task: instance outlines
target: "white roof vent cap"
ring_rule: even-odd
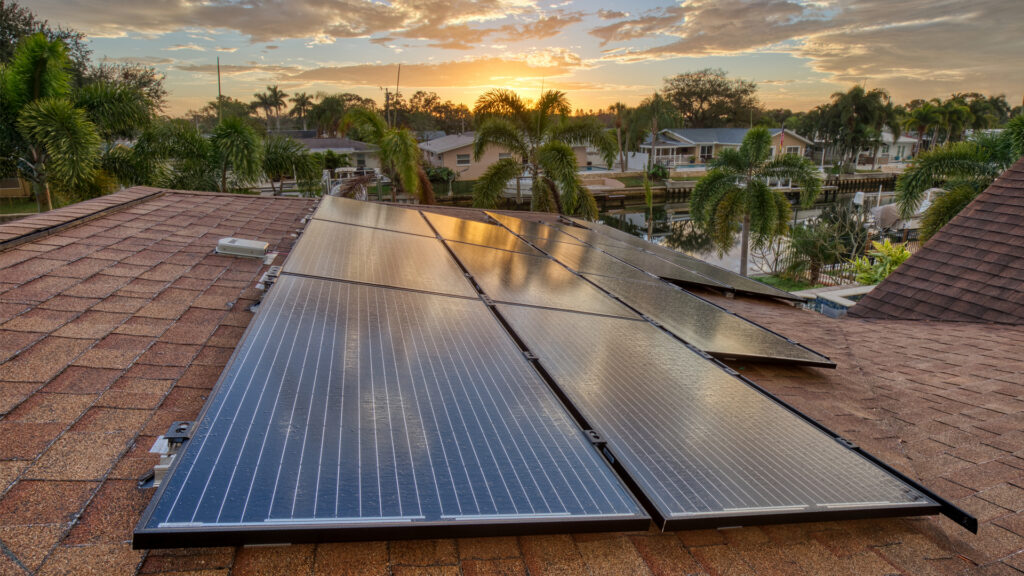
[[[261,241],[229,237],[220,239],[215,252],[220,254],[243,257],[264,258],[269,250],[269,243]]]

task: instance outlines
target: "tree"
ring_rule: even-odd
[[[259,138],[255,130],[239,117],[223,118],[213,132],[210,142],[213,152],[213,157],[219,172],[220,192],[225,193],[234,188],[246,187],[259,178],[262,164],[262,149]],[[229,173],[232,177],[232,184],[229,188]]]
[[[756,84],[742,79],[729,79],[725,70],[708,68],[699,71],[680,74],[664,79],[663,94],[682,115],[689,127],[698,128],[720,127],[741,122],[745,125],[751,112],[759,107],[756,98]]]
[[[297,116],[301,123],[303,132],[307,129],[307,115],[314,104],[312,97],[303,92],[301,93],[297,93],[290,98],[290,102],[294,103],[289,115],[293,116]]]
[[[270,123],[272,110],[274,109],[270,94],[262,92],[254,93],[254,100],[250,105],[253,110],[257,112],[257,116],[259,110],[263,110],[266,120],[266,129],[269,131],[271,127]]]
[[[94,83],[100,82],[134,89],[142,95],[146,106],[152,115],[161,112],[166,103],[167,91],[163,84],[165,76],[154,68],[135,63],[117,64],[102,63],[98,66],[90,67],[82,82],[84,86]]]
[[[392,128],[387,125],[383,118],[374,111],[364,108],[352,108],[346,113],[345,122],[360,129],[367,142],[378,148],[378,156],[385,171],[393,176],[392,180],[401,185],[401,188],[424,204],[435,204],[434,194],[427,175],[421,164],[422,154],[413,135],[406,128]]]
[[[647,171],[651,171],[653,167],[654,147],[661,129],[679,126],[682,121],[678,112],[671,102],[659,94],[655,93],[641,102],[632,115],[632,123],[634,131],[634,141],[641,138],[641,134],[646,134],[650,139],[652,147],[648,156]]]
[[[270,108],[274,110],[275,125],[275,129],[280,131],[280,123],[281,109],[286,106],[288,94],[279,89],[278,85],[267,86],[267,103]]]
[[[277,134],[268,134],[263,141],[261,168],[264,176],[270,183],[273,194],[277,195],[282,191],[275,187],[275,182],[279,182],[288,177],[294,176],[300,189],[307,191],[314,189],[319,182],[322,168],[322,161],[309,154],[304,146],[295,139]]]
[[[474,112],[480,121],[474,139],[474,157],[479,161],[487,147],[498,146],[511,153],[513,157],[502,159],[488,167],[473,189],[474,206],[493,208],[508,183],[514,179],[518,183],[525,169],[531,180],[531,209],[539,211],[555,211],[592,219],[597,217],[596,202],[579,178],[573,145],[591,145],[599,149],[610,168],[614,160],[615,144],[611,135],[596,119],[570,118],[571,106],[564,92],[551,90],[544,92],[536,103],[525,101],[511,90],[498,89],[487,92],[478,98]]]
[[[749,130],[739,149],[725,149],[710,164],[710,171],[698,181],[691,199],[691,214],[699,223],[710,226],[716,246],[724,252],[734,246],[737,223],[741,223],[741,275],[746,275],[751,234],[757,247],[763,245],[775,236],[785,233],[791,212],[789,202],[781,191],[771,189],[768,184],[769,179],[791,179],[801,187],[801,204],[808,207],[820,193],[821,186],[814,164],[803,158],[789,153],[771,159],[771,134],[767,128],[757,127]]]
[[[617,102],[610,106],[610,111],[614,114],[614,118],[613,122],[616,135],[616,144],[618,152],[620,171],[624,172],[628,171],[628,163],[626,155],[626,144],[624,137],[623,129],[626,124],[626,118],[629,112],[629,108],[622,102]]]
[[[938,111],[934,105],[925,101],[924,103],[910,110],[903,122],[906,129],[915,131],[917,136],[917,154],[921,153],[923,149],[923,135],[941,122],[941,117]]]
[[[859,154],[865,148],[869,147],[876,136],[872,133],[882,124],[888,95],[884,90],[874,89],[869,91],[858,85],[845,92],[837,92],[832,95],[832,112],[838,120],[837,143],[844,159],[856,165]]]
[[[42,32],[23,38],[8,64],[0,73],[0,123],[4,145],[16,156],[19,171],[31,182],[38,198],[42,198],[46,210],[52,209],[51,183],[69,187],[84,186],[92,180],[99,163],[101,138],[96,125],[90,121],[85,111],[77,107],[72,99],[70,68],[71,64],[61,40],[49,40]]]
[[[22,39],[40,32],[50,41],[61,41],[70,60],[70,70],[74,80],[80,79],[88,69],[91,52],[85,40],[85,35],[72,29],[60,27],[53,28],[44,20],[40,20],[28,9],[11,0],[0,0],[0,64],[8,63],[13,57]]]
[[[899,207],[902,218],[908,219],[917,211],[928,189],[940,186],[947,190],[948,199],[933,204],[925,214],[925,239],[936,232],[1011,165],[1024,154],[1024,116],[1019,116],[1010,121],[1001,134],[978,134],[970,141],[948,143],[919,155],[897,181],[895,199]]]

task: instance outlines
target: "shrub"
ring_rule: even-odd
[[[904,244],[893,244],[888,238],[882,242],[872,242],[873,250],[868,252],[867,256],[858,258],[852,262],[857,273],[856,280],[863,285],[871,285],[879,283],[908,258],[912,255]]]
[[[649,178],[653,180],[667,180],[669,177],[669,171],[667,167],[661,164],[655,164],[648,173]]]

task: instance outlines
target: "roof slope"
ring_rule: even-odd
[[[871,318],[913,319],[1024,324],[1024,158],[1003,174],[913,256],[849,311],[852,316]]]
[[[447,135],[418,144],[421,149],[434,154],[441,153],[472,145],[474,141],[474,132],[464,132],[466,133]]]
[[[230,195],[165,192],[136,204],[0,252],[0,574],[191,574],[244,576],[366,574],[412,575],[781,574],[1011,574],[1024,563],[1024,433],[1024,363],[1018,352],[1024,344],[1024,328],[965,323],[836,321],[776,302],[701,294],[722,306],[784,333],[793,333],[839,362],[836,370],[742,363],[732,365],[767,389],[980,517],[982,533],[974,537],[939,517],[758,526],[732,529],[476,538],[257,547],[140,551],[129,548],[132,529],[154,491],[137,489],[135,480],[158,462],[147,450],[172,421],[195,419],[253,314],[249,309],[260,295],[253,287],[266,267],[257,261],[210,254],[222,234],[259,238],[286,252],[311,203],[307,200]],[[481,210],[433,208],[453,216],[485,218]],[[551,214],[530,214],[530,219],[552,221]],[[47,214],[63,219],[61,209]]]
[[[748,128],[689,128],[687,129],[667,129],[663,131],[697,144],[708,144],[741,145],[744,138],[749,130]],[[786,136],[792,138],[796,138],[806,143],[810,141],[787,129]],[[773,137],[783,131],[779,128],[773,128],[768,130]]]

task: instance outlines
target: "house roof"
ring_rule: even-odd
[[[444,136],[420,143],[419,147],[423,150],[434,154],[441,153],[472,145],[474,140],[474,132],[466,132],[459,134],[455,134]]]
[[[851,310],[852,315],[869,318],[928,319],[965,322],[988,322],[1024,325],[1024,159],[1020,159],[959,214]]]
[[[296,574],[687,574],[692,573],[821,574],[960,574],[981,564],[985,573],[1009,573],[1020,567],[1024,538],[1024,405],[1022,391],[1024,331],[1021,327],[863,319],[834,320],[777,302],[702,293],[705,298],[830,355],[840,366],[835,370],[733,362],[731,367],[980,518],[980,535],[972,536],[941,518],[862,520],[661,533],[653,531],[256,547],[131,551],[131,532],[154,491],[137,489],[135,481],[158,461],[148,449],[173,421],[195,419],[253,315],[251,307],[261,296],[254,286],[267,266],[258,261],[211,254],[220,236],[265,239],[274,251],[286,253],[312,204],[311,200],[135,189],[0,227],[8,244],[0,245],[0,438],[0,574],[135,574],[168,573],[253,575]],[[484,220],[481,210],[437,208],[451,215]]]
[[[369,144],[359,141],[346,138],[299,138],[298,141],[311,151],[326,150],[331,150],[337,152],[366,152],[375,150],[375,148]]]
[[[748,128],[705,128],[677,129],[664,129],[660,134],[667,134],[675,138],[697,145],[721,144],[728,145],[740,145],[749,130]],[[807,144],[812,143],[805,138],[787,129],[786,138],[795,138]],[[779,134],[783,130],[779,128],[768,129],[773,137]]]

